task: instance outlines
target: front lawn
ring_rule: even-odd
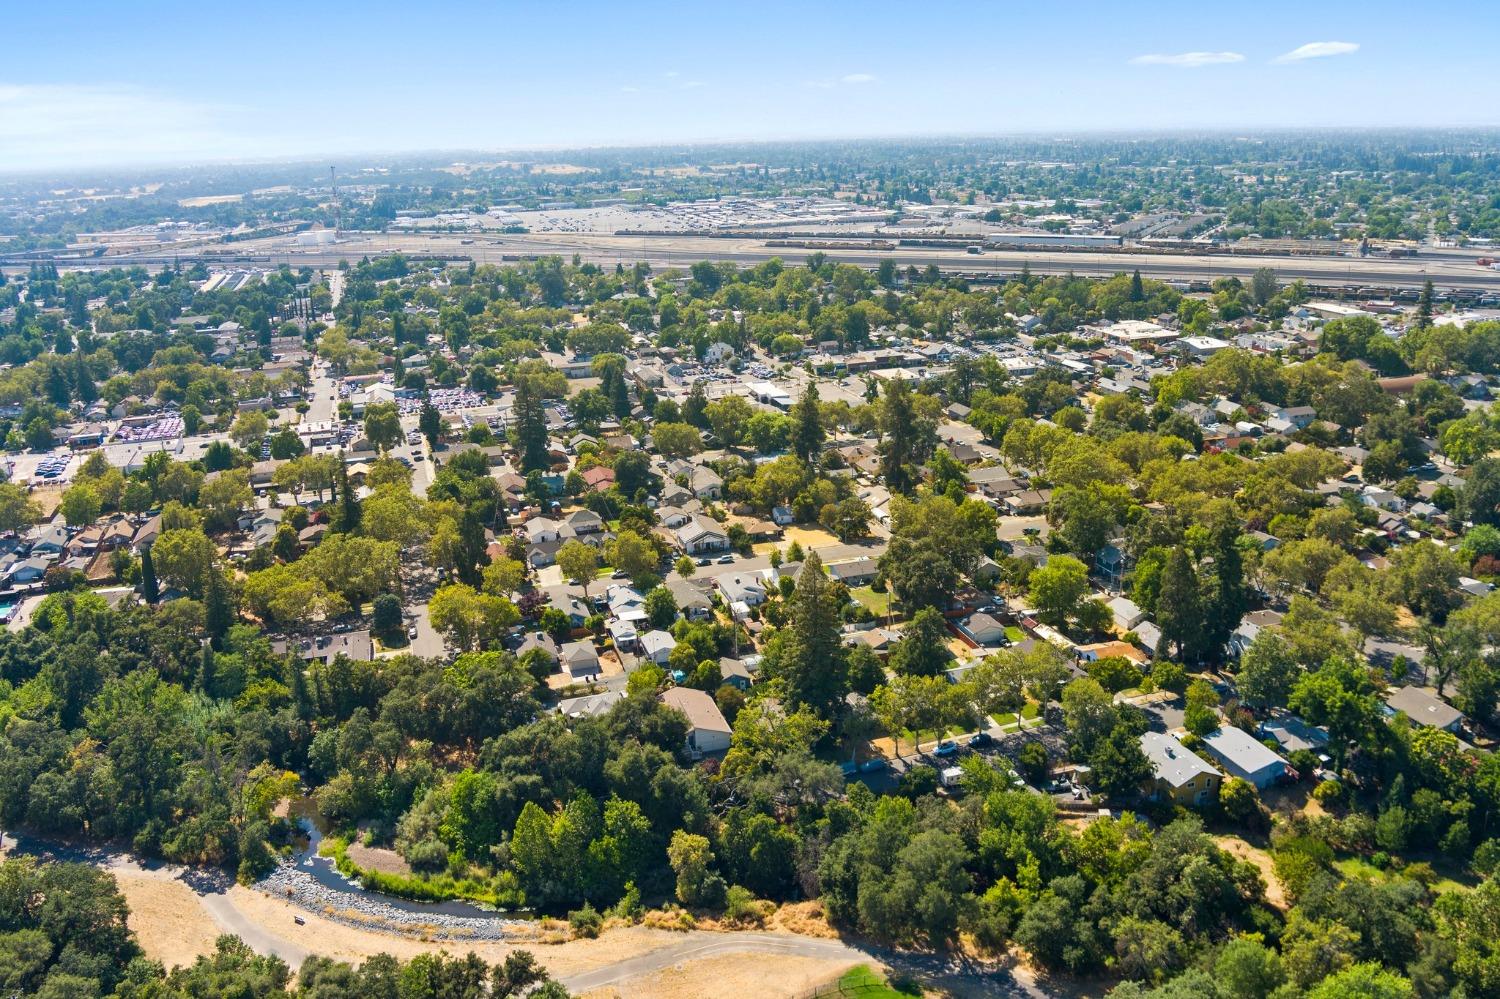
[[[866,965],[860,965],[848,971],[838,979],[836,990],[818,990],[817,996],[837,996],[861,999],[921,999],[921,993],[904,991],[896,988],[880,975]]]
[[[877,592],[868,586],[850,589],[851,596],[878,617],[885,617],[889,612],[891,596],[889,591],[883,593]]]

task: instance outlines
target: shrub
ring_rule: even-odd
[[[633,881],[626,883],[624,892],[619,900],[607,913],[610,917],[633,923],[639,922],[644,915],[644,911],[639,890]]]
[[[1337,804],[1342,801],[1344,794],[1343,785],[1337,781],[1323,781],[1313,791],[1313,798],[1325,806]]]
[[[738,885],[728,887],[725,896],[725,918],[734,923],[752,923],[758,925],[764,922],[766,905],[757,899],[750,890]]]
[[[1500,867],[1500,839],[1491,838],[1486,840],[1475,849],[1471,862],[1472,869],[1477,873],[1483,875],[1489,875]]]
[[[603,917],[591,904],[585,903],[583,907],[568,913],[569,924],[576,937],[596,938],[602,929]]]

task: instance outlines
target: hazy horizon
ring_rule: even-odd
[[[456,2],[399,12],[334,2],[310,8],[269,0],[231,31],[181,0],[130,7],[83,0],[61,13],[22,7],[6,15],[16,45],[0,75],[0,170],[8,173],[486,151],[506,152],[751,142],[1341,128],[1486,128],[1500,123],[1485,89],[1461,84],[1464,66],[1486,66],[1500,36],[1500,17],[1442,1],[1415,11],[1387,2],[1301,5],[1272,0],[1254,18],[1176,0],[1128,10],[1088,3],[1063,10],[1025,10],[938,1],[914,13],[896,3],[798,5],[772,0],[752,10],[655,2],[628,9],[587,2],[572,6],[565,22],[540,9]]]

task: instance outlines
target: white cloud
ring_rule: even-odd
[[[0,163],[9,168],[67,167],[120,162],[150,162],[263,155],[273,151],[228,127],[229,108],[192,102],[129,85],[105,84],[0,84]]]
[[[675,78],[681,75],[680,74],[679,71],[671,70],[673,71],[667,71],[662,74],[665,78]]]
[[[682,83],[681,89],[688,90],[696,89],[704,87],[706,85],[703,81],[697,80],[693,80]]]
[[[875,75],[868,73],[853,73],[845,75],[841,79],[841,83],[852,85],[861,85],[875,82],[877,78]]]
[[[636,93],[640,92],[640,87],[627,85],[620,88],[621,92],[626,93]]]
[[[1274,59],[1274,63],[1288,63],[1310,59],[1350,54],[1356,52],[1360,47],[1358,43],[1337,41],[1307,43]]]
[[[1184,53],[1166,54],[1156,53],[1140,55],[1131,59],[1129,63],[1137,65],[1160,65],[1184,68],[1194,68],[1211,65],[1238,63],[1244,61],[1245,57],[1240,53],[1229,51],[1212,52],[1206,51],[1193,51]]]

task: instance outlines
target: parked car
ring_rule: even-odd
[[[862,773],[877,773],[889,770],[889,763],[884,757],[875,757],[864,762],[859,768]]]
[[[931,754],[935,756],[944,758],[952,756],[958,752],[959,748],[958,744],[954,741],[950,739],[945,739],[940,741]]]
[[[996,739],[987,732],[978,732],[969,742],[970,748],[986,748],[996,745]]]
[[[734,556],[730,554],[726,554],[717,558],[716,562],[723,565],[732,564],[735,560]]]

